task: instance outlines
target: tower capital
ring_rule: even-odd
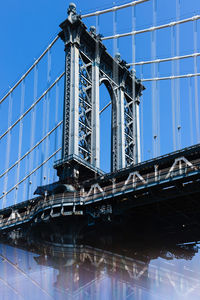
[[[75,4],[71,2],[69,5],[69,7],[67,11],[68,17],[68,21],[73,24],[74,23],[78,20],[81,19],[81,16],[77,14],[76,7],[76,5]]]
[[[65,21],[60,24],[60,27],[62,30],[59,34],[60,37],[64,42],[66,46],[68,43],[75,43],[79,45],[80,43],[80,37],[82,30],[87,28],[83,22],[81,20],[81,16],[77,14],[76,7],[77,6],[73,3],[70,3],[67,11],[68,15],[68,17]]]

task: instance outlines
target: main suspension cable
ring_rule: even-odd
[[[61,151],[62,148],[61,147],[55,151],[52,155],[45,160],[37,167],[33,170],[21,180],[16,184],[9,190],[8,191],[3,193],[3,194],[0,198],[1,199],[8,195],[8,194],[16,188],[28,178],[39,169],[45,164],[60,151]]]
[[[86,18],[94,16],[96,16],[107,13],[116,11],[122,9],[137,5],[145,2],[147,2],[150,0],[139,0],[137,1],[133,1],[129,3],[117,6],[114,6],[114,7],[99,11],[97,11],[80,16],[83,18]]]
[[[11,166],[0,175],[0,179],[1,178],[11,170],[20,162],[34,150],[48,137],[59,127],[62,125],[63,121],[60,121],[52,130],[47,133],[47,135],[46,135],[38,142],[29,150],[21,157]]]
[[[0,105],[14,90],[25,78],[39,62],[45,55],[48,51],[55,43],[59,38],[58,34],[54,39],[44,51],[40,56],[34,63],[24,74],[17,82],[7,93],[0,101]]]
[[[175,75],[163,77],[151,78],[144,78],[140,80],[143,82],[155,81],[164,80],[170,80],[180,78],[188,78],[193,77],[200,76],[200,73],[194,73],[192,74],[188,73],[190,74],[179,75]]]
[[[195,52],[197,53],[194,53],[186,55],[170,57],[161,59],[158,59],[146,61],[141,61],[133,63],[132,61],[132,63],[128,63],[127,66],[142,65],[156,63],[169,62],[167,61],[178,60],[185,59],[189,58],[196,57],[200,56],[200,53],[199,52]]]
[[[102,40],[106,40],[118,38],[134,35],[140,34],[143,33],[150,32],[161,29],[173,27],[177,25],[179,25],[188,22],[195,21],[200,19],[200,15],[195,15],[195,16],[185,19],[177,21],[174,21],[169,23],[154,27],[154,26],[140,30],[136,31],[132,31],[127,33],[118,34],[105,37],[102,37]]]
[[[47,88],[39,98],[24,112],[11,126],[9,126],[7,130],[0,136],[0,140],[9,132],[30,112],[42,99],[55,85],[64,75],[65,73],[64,71],[52,84],[51,86]]]

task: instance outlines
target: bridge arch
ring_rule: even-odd
[[[100,154],[101,154],[100,158],[100,162],[103,155],[105,156],[105,151],[107,152],[110,154],[108,159],[106,160],[108,161],[110,166],[108,167],[106,171],[112,171],[116,168],[115,166],[117,162],[117,144],[116,146],[117,138],[117,125],[118,105],[117,96],[115,91],[117,87],[113,84],[111,82],[107,77],[102,77],[99,82],[100,90],[100,130],[100,138],[102,141],[102,137],[103,133],[105,136],[105,129],[107,138],[106,136],[104,143],[100,142],[101,148]],[[102,96],[106,96],[106,93],[109,98],[104,105],[103,109],[101,105]],[[104,109],[105,107],[106,112],[106,116],[105,114]],[[102,125],[104,121],[106,124]],[[107,145],[105,145],[105,140],[107,144]],[[106,150],[106,146],[107,146],[107,151]],[[105,115],[105,117],[102,116]]]

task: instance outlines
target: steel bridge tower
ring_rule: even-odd
[[[90,178],[103,172],[100,169],[100,127],[99,104],[99,89],[101,84],[104,83],[109,93],[112,105],[111,138],[111,171],[116,171],[134,164],[140,162],[140,141],[139,110],[140,96],[144,87],[135,76],[134,72],[130,72],[126,66],[126,62],[120,58],[119,53],[113,58],[107,51],[101,40],[101,35],[96,33],[96,29],[92,26],[89,31],[81,20],[81,16],[76,13],[76,4],[70,3],[68,10],[68,17],[60,26],[62,30],[59,35],[63,41],[65,46],[65,77],[64,100],[63,127],[62,158],[54,164],[61,182],[70,182]]]

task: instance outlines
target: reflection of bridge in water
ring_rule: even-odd
[[[189,263],[198,252],[199,248],[197,243],[178,245],[172,242],[159,246],[154,243],[138,245],[136,241],[134,246],[124,244],[124,247],[114,251],[112,245],[101,248],[82,245],[72,245],[56,243],[40,243],[35,240],[29,239],[28,244],[19,240],[14,241],[23,251],[15,248],[14,255],[11,259],[9,254],[13,250],[8,246],[1,246],[1,252],[0,256],[2,260],[1,264],[6,265],[15,271],[19,281],[26,280],[33,285],[35,290],[39,289],[39,294],[51,298],[56,296],[62,299],[79,299],[82,297],[89,299],[96,299],[95,296],[101,294],[104,299],[116,299],[116,297],[121,297],[121,299],[134,299],[139,296],[149,300],[151,296],[163,299],[169,299],[169,297],[185,297],[185,299],[195,299],[199,293],[200,283],[198,270],[191,271]],[[26,286],[22,286],[18,292],[24,296],[27,292]],[[186,266],[178,262],[184,259]],[[21,260],[28,255],[29,259]],[[37,277],[41,278],[39,285]],[[17,293],[17,284],[16,289],[13,293]],[[30,251],[30,257],[28,253],[24,251]],[[5,282],[10,279],[4,278]],[[8,252],[6,256],[6,248]],[[9,285],[5,288],[9,289]]]

